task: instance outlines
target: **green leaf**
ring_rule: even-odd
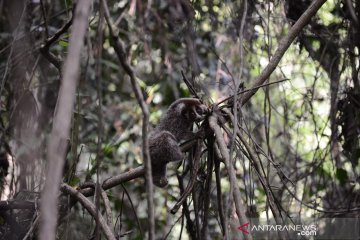
[[[114,146],[109,144],[105,144],[107,145],[103,146],[103,154],[106,156],[104,157],[112,158],[113,153],[114,149]]]
[[[336,173],[336,177],[339,181],[341,185],[344,185],[348,179],[348,175],[346,171],[347,170],[345,170],[342,168],[337,168]]]
[[[60,40],[59,43],[60,46],[64,47],[68,47],[69,46],[69,42],[64,40]]]
[[[76,176],[74,176],[71,180],[69,184],[71,185],[69,186],[75,186],[79,185],[80,181],[80,180],[81,179]]]

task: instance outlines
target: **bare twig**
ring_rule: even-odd
[[[198,140],[197,143],[196,150],[194,158],[193,167],[191,170],[191,176],[188,184],[186,188],[182,194],[180,198],[173,207],[170,211],[173,214],[175,214],[183,203],[187,197],[191,192],[195,184],[198,170],[200,169],[201,157],[201,140]]]
[[[50,51],[50,46],[61,37],[61,35],[65,33],[69,28],[72,24],[73,19],[73,15],[70,20],[52,36],[47,39],[46,39],[45,43],[41,45],[40,50],[44,57],[57,68],[60,73],[61,69],[61,60],[56,56],[52,53]]]
[[[297,21],[291,28],[286,36],[280,40],[278,47],[275,52],[269,63],[257,78],[252,88],[255,88],[263,84],[269,77],[275,69],[279,63],[288,48],[293,41],[298,35],[303,28],[311,19],[316,13],[319,9],[327,0],[315,0],[309,7],[301,16]],[[257,89],[249,92],[244,95],[241,99],[241,104],[244,105],[257,91],[258,87]]]
[[[97,216],[98,215],[99,220],[99,224],[105,235],[108,240],[116,240],[115,236],[111,228],[106,222],[104,218],[101,214],[96,213],[96,209],[95,205],[82,194],[78,191],[70,186],[64,183],[61,186],[61,191],[64,193],[68,194],[73,197],[77,199],[82,205],[82,206],[86,208],[88,212],[92,215],[93,218],[96,218]]]
[[[49,37],[48,26],[46,14],[45,6],[43,2],[43,0],[40,0],[41,9],[44,21],[45,29],[45,33],[47,38]]]
[[[44,48],[48,48],[64,34],[70,27],[72,25],[73,19],[74,16],[72,14],[72,16],[68,21],[68,22],[63,25],[53,36],[46,39],[45,44],[41,47]]]
[[[201,233],[200,220],[199,207],[200,203],[199,199],[199,195],[196,190],[197,190],[196,187],[198,187],[194,184],[196,183],[195,181],[191,184],[194,186],[191,186],[191,191],[193,203],[194,215],[195,229],[196,235],[196,239],[201,239],[200,235]],[[185,194],[187,190],[190,182],[185,190]],[[193,179],[196,180],[196,179],[197,178]],[[199,161],[200,163],[200,160]]]
[[[191,239],[197,239],[196,237],[196,233],[194,227],[194,223],[191,218],[190,215],[190,211],[188,205],[186,197],[183,203],[182,214],[183,215],[184,215],[186,219],[186,228],[188,231],[189,236],[190,234]],[[183,180],[184,174],[182,174],[176,173],[178,179],[179,185],[180,194],[182,195],[184,192],[184,182]],[[182,223],[182,227],[181,232],[182,234],[183,225]],[[179,240],[181,239],[179,236]],[[182,222],[183,224],[183,221]],[[180,235],[181,237],[181,234]]]
[[[183,71],[181,69],[181,72],[183,79],[184,82],[188,88],[190,92],[195,98],[200,99],[200,98],[197,93],[195,89],[194,88],[194,87],[186,77]]]
[[[69,138],[71,119],[75,97],[76,87],[80,69],[80,55],[82,46],[88,23],[88,16],[90,11],[91,1],[83,0],[79,0],[75,12],[74,24],[70,40],[69,52],[64,67],[64,72],[58,100],[57,109],[54,120],[47,152],[47,169],[45,186],[42,195],[41,213],[42,217],[42,223],[40,227],[40,240],[54,240],[56,228],[58,213],[57,205],[59,192],[58,187],[60,183],[65,160],[65,155],[67,147],[67,139]]]
[[[113,223],[112,217],[112,213],[110,203],[110,201],[108,197],[106,192],[101,188],[101,196],[103,200],[105,208],[106,215],[107,219],[107,224],[110,226],[112,226],[112,221]]]
[[[228,170],[228,174],[230,175],[230,186],[229,203],[226,209],[226,214],[225,218],[227,223],[232,209],[230,206],[232,206],[232,198],[231,194],[234,194],[235,206],[239,219],[240,220],[246,220],[246,217],[242,211],[245,209],[244,206],[237,206],[236,203],[239,199],[240,195],[236,197],[237,194],[236,191],[239,191],[238,186],[234,184],[237,182],[231,180],[232,178],[230,171],[233,172],[232,159],[235,143],[236,133],[238,129],[238,115],[241,115],[241,108],[238,108],[238,93],[241,84],[240,80],[242,76],[244,65],[244,49],[243,45],[244,29],[247,12],[248,5],[247,0],[243,0],[241,3],[241,8],[243,8],[241,22],[239,32],[240,63],[239,76],[236,80],[233,77],[234,84],[235,90],[234,88],[233,102],[234,102],[233,106],[234,118],[232,119],[233,123],[233,134],[232,134],[228,160],[228,166],[226,166]],[[219,141],[223,141],[223,138],[219,139],[219,134],[216,134],[217,141],[220,146]],[[247,238],[246,234],[242,234],[246,237]],[[234,172],[233,176],[236,177]],[[239,110],[240,114],[237,114]],[[213,127],[217,127],[214,124]],[[225,160],[225,165],[227,165],[226,162]],[[223,155],[224,159],[226,157]],[[241,98],[240,101],[241,104]]]
[[[123,68],[130,78],[131,83],[132,87],[142,111],[143,115],[142,134],[143,154],[143,158],[145,169],[146,186],[147,196],[148,211],[149,225],[149,240],[155,239],[155,222],[154,213],[153,190],[152,173],[151,166],[151,162],[149,150],[148,135],[149,111],[141,90],[136,78],[135,74],[128,62],[124,48],[117,35],[114,34],[113,24],[110,15],[106,0],[101,0],[104,8],[105,17],[109,30],[110,35],[112,39],[111,43],[114,49]]]
[[[4,88],[9,69],[10,69],[11,63],[13,56],[14,49],[18,40],[19,36],[21,32],[20,29],[21,29],[21,25],[24,20],[25,13],[27,10],[27,4],[24,4],[24,8],[19,19],[19,24],[14,31],[14,38],[13,40],[10,44],[10,52],[6,62],[5,69],[1,82],[0,91],[0,96],[2,96],[2,92]]]
[[[237,93],[238,95],[252,91],[258,90],[260,88],[268,86],[279,83],[290,80],[291,79],[282,79],[274,82],[263,84],[259,86],[253,87],[249,89],[247,89],[240,91]],[[230,96],[224,99],[217,103],[215,104],[220,105],[222,103],[231,99],[235,97],[233,96],[234,95]]]
[[[143,238],[143,231],[138,217],[136,212],[135,207],[133,203],[132,199],[129,193],[123,184],[121,184],[122,188],[126,195],[129,201],[135,217],[136,218],[136,222],[137,222],[140,233],[140,237]]]
[[[167,240],[169,236],[172,231],[172,230],[174,227],[175,226],[176,226],[180,219],[183,219],[184,215],[182,215],[184,214],[180,215],[176,221],[174,222],[170,228],[170,229],[165,236],[165,237],[162,238],[165,240]]]
[[[36,218],[35,219],[32,223],[29,229],[26,234],[23,238],[23,240],[31,239],[31,238],[34,233],[34,231],[38,225],[39,220],[40,216],[36,213],[34,214],[36,214]]]
[[[220,166],[220,161],[218,151],[216,151],[216,147],[214,150],[215,154],[214,160],[215,170],[216,184],[217,194],[217,198],[218,210],[219,214],[220,222],[222,229],[223,236],[228,236],[227,220],[225,216],[223,204],[222,195],[221,185]]]
[[[97,144],[96,165],[96,178],[95,201],[96,211],[97,215],[96,220],[95,239],[98,240],[100,239],[99,225],[99,221],[98,217],[100,208],[100,194],[103,195],[103,190],[100,186],[99,181],[100,176],[99,176],[101,161],[103,157],[102,145],[103,133],[103,125],[102,102],[102,64],[101,64],[103,44],[104,22],[104,11],[102,5],[100,4],[98,25],[97,32],[97,45],[95,49],[95,56],[96,60],[95,71],[97,82],[98,112],[97,110],[98,120],[98,140]]]
[[[211,192],[211,186],[213,169],[214,157],[215,157],[214,152],[214,136],[210,136],[207,140],[208,144],[208,148],[207,167],[206,182],[205,189],[205,193],[203,211],[204,216],[203,217],[203,221],[201,233],[201,239],[207,239],[208,233],[208,220],[210,204]]]
[[[234,80],[233,78],[235,90],[234,88],[233,103],[234,101],[233,110],[234,114],[233,123],[233,128],[234,133],[232,136],[230,147],[230,157],[234,155],[233,154],[235,143],[236,134],[235,134],[238,128],[238,111],[239,109],[241,115],[241,109],[238,108],[238,106],[237,102],[238,96],[237,92],[239,91],[241,85],[240,80],[242,77],[244,62],[244,57],[243,36],[244,38],[243,31],[244,29],[247,12],[248,5],[247,0],[243,0],[242,2],[241,0],[241,6],[243,9],[241,22],[240,26],[239,35],[240,61],[239,78],[235,79]]]
[[[37,25],[33,27],[32,28],[29,33],[17,34],[16,33],[12,42],[6,45],[1,49],[0,50],[0,54],[2,54],[10,48],[12,47],[13,41],[19,41],[23,39],[24,38],[28,37],[28,34],[35,31],[39,30],[40,27],[44,25],[44,22],[42,22]],[[67,12],[64,10],[50,17],[48,20],[51,20]],[[10,50],[11,52],[11,49]]]

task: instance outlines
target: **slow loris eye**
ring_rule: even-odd
[[[190,119],[195,119],[197,115],[196,114],[194,111],[190,111],[188,117]]]
[[[204,113],[204,109],[198,106],[196,106],[195,110],[199,115],[203,115]]]

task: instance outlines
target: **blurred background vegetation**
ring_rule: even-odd
[[[268,81],[289,80],[260,89],[238,113],[239,122],[248,134],[247,138],[261,159],[270,185],[278,202],[290,217],[358,216],[360,208],[359,177],[360,91],[359,86],[360,2],[348,0],[328,0],[294,41]],[[234,79],[248,89],[270,60],[281,39],[286,35],[293,24],[310,5],[310,0],[279,0],[231,1],[209,0],[190,1],[184,0],[166,1],[108,0],[108,5],[113,23],[119,30],[118,35],[124,45],[130,64],[133,68],[150,110],[150,128],[154,127],[171,102],[178,98],[191,95],[181,76],[181,70],[190,79],[208,106],[233,94],[235,90]],[[20,191],[40,192],[44,183],[45,158],[47,137],[50,130],[61,78],[60,68],[67,53],[70,30],[65,29],[59,38],[44,50],[47,40],[71,20],[74,1],[27,1],[0,1],[0,100],[2,200],[14,199]],[[99,1],[94,1],[87,34],[82,51],[81,74],[77,91],[66,165],[64,171],[64,181],[73,186],[96,179],[95,157],[101,154],[100,176],[102,180],[142,165],[141,127],[142,114],[127,76],[120,65],[113,48],[107,26],[99,33]],[[147,211],[144,178],[139,178],[107,191],[113,212],[115,233],[130,239],[142,239],[145,233],[139,232],[139,224],[146,233]],[[187,236],[181,211],[174,215],[168,212],[180,195],[176,175],[176,163],[169,168],[169,184],[165,189],[155,188],[155,208],[157,238],[175,239]],[[246,204],[255,216],[266,217],[269,212],[266,195],[246,155],[239,150],[233,157],[239,184]],[[87,239],[92,236],[94,223],[89,215],[77,204],[59,227],[59,238],[64,239]],[[221,233],[215,199],[210,204],[209,235],[215,239],[221,239]],[[99,102],[96,69],[99,34],[103,36],[101,64],[101,102]],[[227,176],[223,176],[222,185],[225,199],[227,199],[229,184]],[[101,103],[103,120],[99,121],[98,107]],[[99,136],[102,143],[100,153],[98,149]],[[212,197],[216,198],[216,191],[212,190]],[[99,128],[104,132],[99,135]]]

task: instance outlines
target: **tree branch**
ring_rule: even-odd
[[[268,79],[279,63],[285,53],[291,44],[300,32],[316,13],[319,9],[327,0],[315,0],[290,29],[288,35],[281,39],[277,48],[273,56],[268,64],[255,81],[254,85],[250,88],[254,88],[254,90],[246,93],[241,99],[241,105],[243,105],[256,93],[259,88],[256,88],[261,85]]]
[[[104,218],[101,214],[97,212],[95,205],[82,194],[81,193],[70,186],[64,183],[61,186],[61,191],[73,197],[82,204],[83,207],[87,209],[87,211],[91,214],[94,219],[98,218],[99,222],[99,224],[105,235],[108,240],[116,240],[115,236],[112,230]]]
[[[140,166],[120,174],[116,176],[111,177],[105,180],[102,184],[102,189],[106,190],[110,189],[123,183],[141,177],[143,177],[145,173],[145,169],[144,166]],[[94,193],[95,184],[92,182],[87,182],[80,185],[81,191],[85,196],[92,196]],[[193,146],[196,144],[197,140],[192,140],[181,145],[181,149],[183,153],[187,151]]]
[[[114,49],[123,68],[130,78],[131,83],[132,87],[142,111],[143,115],[142,134],[143,154],[143,158],[145,169],[146,186],[147,196],[148,211],[149,225],[149,240],[155,239],[155,220],[154,215],[153,186],[152,175],[150,154],[149,152],[148,133],[149,115],[149,111],[141,90],[136,78],[135,74],[128,62],[127,58],[126,53],[121,42],[117,35],[114,34],[113,24],[110,15],[106,0],[101,0],[104,8],[105,18],[108,25],[110,35],[112,39],[111,43]]]
[[[47,150],[47,163],[46,180],[42,195],[41,208],[42,223],[40,227],[40,240],[54,240],[55,236],[58,214],[57,201],[58,203],[59,187],[65,160],[65,157],[70,130],[71,120],[75,98],[75,94],[80,68],[80,55],[82,46],[88,23],[88,16],[90,11],[91,1],[83,0],[79,0],[75,12],[73,28],[71,32],[69,51],[66,59],[63,72],[64,72],[62,81],[55,115],[49,143]]]
[[[60,36],[66,32],[72,24],[73,18],[73,14],[71,18],[62,28],[60,28],[53,36],[46,39],[45,43],[41,45],[40,50],[40,51],[45,58],[57,68],[60,73],[61,71],[61,60],[52,53],[50,51],[50,46],[56,41],[60,38]]]
[[[210,128],[214,131],[216,139],[216,143],[217,141],[222,156],[224,160],[225,166],[226,166],[230,181],[230,184],[233,190],[233,194],[234,200],[237,216],[238,216],[240,225],[244,224],[248,222],[248,220],[245,214],[245,208],[243,204],[241,203],[243,202],[237,181],[234,169],[232,164],[230,161],[230,156],[227,148],[220,128],[218,124],[217,125],[217,120],[216,113],[215,113],[209,117],[209,122]],[[243,234],[244,238],[247,239],[252,239],[252,235]]]

